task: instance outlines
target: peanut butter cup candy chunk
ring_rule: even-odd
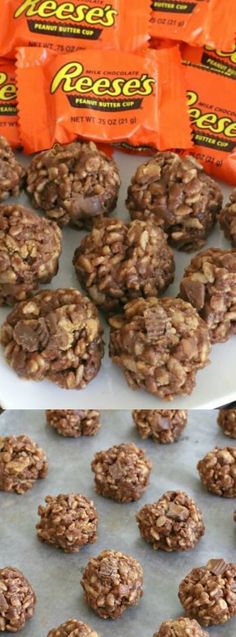
[[[139,449],[134,443],[124,443],[96,453],[92,462],[91,466],[95,476],[96,492],[103,496],[121,502],[130,502],[138,500],[143,494],[148,485],[152,464],[146,456],[143,450]]]
[[[37,479],[41,479],[46,477],[48,470],[48,464],[45,452],[25,434],[18,436],[14,436],[0,437],[0,491],[16,492],[18,494],[22,494],[31,489]]]
[[[218,418],[217,421],[222,430],[225,435],[232,438],[236,438],[236,409],[226,408],[224,409],[220,409],[218,414]]]
[[[47,637],[98,637],[98,634],[88,625],[84,623],[74,619],[70,619],[56,628],[49,631]]]
[[[48,283],[56,275],[58,268],[58,261],[61,251],[61,232],[56,223],[39,217],[26,208],[13,203],[13,205],[0,205],[0,304],[11,304],[17,301],[25,300],[41,283]]]
[[[100,412],[96,410],[46,410],[46,417],[48,425],[55,429],[59,435],[67,437],[94,436],[99,430],[101,425],[100,422]]]
[[[110,318],[109,322],[111,327],[110,338],[110,355],[113,361],[123,369],[127,381],[132,389],[142,388],[157,396],[170,400],[179,395],[186,395],[191,393],[195,385],[196,372],[207,365],[210,345],[207,326],[192,306],[181,299],[169,298],[134,299],[125,305],[123,313]]]
[[[236,250],[225,250],[210,248],[194,257],[185,271],[180,286],[180,296],[185,300],[190,302],[196,309],[207,324],[211,341],[213,343],[226,341],[230,336],[236,333]]]
[[[155,442],[162,444],[172,443],[178,440],[187,423],[188,414],[187,410],[173,410],[133,410],[132,414],[133,420],[140,436],[143,439],[150,438]]]
[[[41,541],[62,549],[67,553],[77,552],[85,545],[96,542],[97,536],[97,530],[98,516],[93,502],[83,495],[72,493],[67,495],[49,496],[45,497],[46,506],[39,506],[38,513],[41,519],[36,527],[38,537]]]
[[[221,211],[219,219],[221,228],[224,232],[226,238],[230,240],[233,247],[236,247],[236,189],[234,189],[230,196],[229,200],[225,207]]]
[[[178,491],[167,491],[158,501],[151,504],[146,504],[138,513],[136,517],[141,535],[146,541],[152,544],[153,549],[157,550],[172,551],[185,551],[194,548],[204,533],[205,529],[201,512],[193,500],[186,493]]]
[[[15,568],[11,567],[6,567],[0,570],[0,589],[1,593],[0,616],[0,631],[17,632],[21,630],[29,619],[33,616],[35,610],[36,600],[36,595],[30,584],[22,572]]]
[[[105,550],[101,554],[94,558],[90,559],[84,571],[81,583],[85,593],[86,600],[89,605],[100,617],[105,619],[109,618],[114,619],[120,617],[125,610],[130,607],[138,604],[143,594],[143,570],[139,562],[131,556],[116,551]]]
[[[27,379],[38,380],[48,379],[64,388],[71,389],[82,389],[98,374],[104,352],[102,336],[103,331],[96,308],[90,300],[83,296],[79,291],[70,288],[66,289],[48,290],[37,293],[31,300],[19,303],[8,316],[2,328],[0,338],[2,344],[5,348],[5,355],[8,362],[18,375]]]
[[[229,497],[236,497],[236,447],[230,447],[220,448],[216,447],[211,451],[209,452],[198,462],[197,467],[202,482],[209,492],[220,496]]]
[[[175,265],[172,251],[166,241],[166,236],[162,230],[149,221],[143,221],[137,220],[127,223],[117,219],[101,219],[87,236],[82,240],[80,245],[75,252],[74,259],[75,269],[80,282],[97,306],[107,313],[118,312],[129,299],[140,297],[157,296],[166,289],[173,280]]]
[[[61,227],[70,223],[78,228],[89,227],[97,217],[109,215],[116,205],[120,184],[118,169],[114,161],[104,153],[98,150],[93,142],[75,142],[65,145],[56,144],[52,149],[39,153],[33,158],[27,173],[27,190],[35,207],[43,210],[49,218],[55,220]]]
[[[179,589],[179,598],[187,615],[191,618],[195,619],[203,626],[223,624],[230,619],[236,614],[236,564],[231,563],[227,563],[222,559],[211,559],[206,566],[195,568],[187,575],[181,583]]]
[[[205,173],[201,165],[191,156],[181,157],[171,152],[159,152],[151,159],[138,167],[128,189],[127,206],[132,219],[149,219],[163,228],[168,235],[170,243],[179,250],[191,251],[201,248],[204,244],[215,223],[217,213],[221,210],[223,198],[219,185]]]
[[[23,167],[18,163],[13,152],[12,151],[10,146],[4,136],[0,136],[0,202],[11,196],[19,196],[21,188],[22,189],[25,176],[25,171]]]
[[[184,617],[180,617],[180,618],[172,620],[168,620],[162,623],[158,631],[152,637],[209,637],[208,633],[202,630],[201,626],[196,620],[192,620]]]

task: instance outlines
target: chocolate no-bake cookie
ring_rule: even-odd
[[[143,593],[143,570],[139,562],[131,556],[118,552],[105,550],[99,556],[90,559],[83,573],[81,584],[84,590],[86,600],[92,609],[101,617],[105,619],[110,618],[115,619],[121,616],[124,611],[129,607],[138,604]]]
[[[38,512],[41,519],[36,526],[38,537],[41,541],[62,549],[67,553],[77,552],[85,545],[96,542],[97,536],[98,515],[93,502],[86,497],[79,494],[72,493],[65,495],[61,494],[56,496],[45,496],[46,506],[39,505]]]
[[[27,173],[27,190],[35,206],[45,211],[46,215],[62,226],[69,224],[81,228],[89,226],[99,216],[106,216],[115,208],[120,185],[120,179],[116,163],[97,148],[93,142],[75,142],[65,145],[56,144],[52,149],[44,151],[34,156]]]
[[[190,302],[196,309],[207,324],[212,343],[226,341],[231,335],[236,333],[236,250],[224,250],[217,248],[209,248],[209,249],[195,256],[185,270],[180,286],[180,296],[185,300]]]
[[[216,447],[211,451],[209,452],[198,462],[197,467],[202,482],[209,492],[220,496],[229,497],[236,497],[236,447],[230,447],[220,448]]]
[[[179,410],[175,409],[166,410],[162,409],[160,410],[133,410],[132,414],[133,420],[140,436],[142,439],[151,438],[155,442],[163,444],[171,443],[178,440],[187,423],[188,414],[187,410]]]
[[[130,502],[138,500],[142,495],[148,485],[152,464],[146,456],[143,450],[139,449],[134,443],[124,443],[119,445],[115,445],[107,450],[101,451],[96,453],[92,462],[91,466],[95,476],[96,492],[103,496],[121,502]]]
[[[201,512],[193,500],[185,492],[177,491],[167,491],[158,501],[151,504],[146,504],[142,508],[136,515],[136,517],[141,535],[146,541],[152,544],[153,549],[157,550],[172,551],[185,551],[194,548],[204,533],[205,529]]]
[[[218,417],[217,421],[222,430],[225,435],[232,438],[236,438],[236,409],[228,408],[222,409],[224,408],[220,409],[218,413]]]
[[[179,598],[187,615],[205,626],[212,625],[223,624],[236,614],[236,564],[231,563],[227,563],[222,559],[210,559],[206,566],[195,568],[187,575],[181,583],[179,589]]]
[[[173,620],[171,619],[163,622],[160,627],[158,631],[152,637],[209,637],[208,633],[202,630],[201,626],[196,620],[183,617],[181,617]]]
[[[2,136],[0,136],[0,201],[4,200],[10,196],[19,196],[21,188],[22,188],[25,176],[25,171],[23,167],[18,163],[12,150],[7,140]]]
[[[45,478],[47,474],[48,468],[47,458],[45,453],[32,439],[25,435],[13,436],[0,437],[0,491],[8,491],[22,494],[31,489],[37,479]]]
[[[22,572],[15,568],[11,567],[6,567],[1,569],[0,570],[0,592],[1,596],[0,607],[0,631],[19,632],[25,625],[26,621],[30,619],[34,614],[36,602],[36,595],[30,584]]]
[[[0,342],[5,348],[5,354],[7,361],[20,377],[35,380],[48,379],[67,389],[80,389],[86,386],[98,373],[104,352],[102,336],[103,332],[97,310],[92,302],[75,289],[68,289],[46,290],[37,293],[32,299],[19,303],[7,317],[0,333]]]
[[[100,412],[96,410],[47,410],[46,413],[47,424],[53,428],[61,435],[67,437],[93,436],[99,431],[101,425],[100,422]]]
[[[215,223],[217,214],[221,208],[223,199],[219,185],[205,173],[202,166],[191,156],[181,157],[172,152],[159,152],[147,162],[138,167],[128,189],[127,206],[132,219],[150,219],[163,228],[168,235],[170,243],[178,249],[187,251],[196,250],[202,247]]]
[[[90,234],[86,235],[75,252],[74,261],[76,272],[80,282],[97,306],[107,313],[113,313],[120,310],[129,299],[140,297],[157,296],[166,289],[173,280],[175,267],[172,249],[167,245],[165,233],[150,221],[143,221],[135,220],[129,223],[116,219],[104,219],[99,221],[92,230]]]
[[[223,209],[221,210],[219,219],[221,228],[224,232],[226,238],[230,240],[233,247],[236,247],[236,189],[234,189],[229,198],[229,200]]]
[[[56,222],[51,222],[36,215],[32,211],[16,204],[11,205],[0,205],[0,304],[11,304],[17,301],[25,300],[41,283],[48,283],[56,275],[58,268],[58,261],[61,251],[61,232]]]
[[[191,393],[195,385],[196,372],[207,365],[210,345],[207,326],[192,306],[181,299],[169,298],[150,298],[129,301],[124,308],[123,314],[111,317],[109,321],[111,326],[110,341],[110,355],[114,363],[118,364],[123,370],[128,383],[133,389],[142,388],[162,398],[170,400],[177,395],[186,395]]]
[[[75,619],[70,619],[65,622],[57,627],[49,631],[47,637],[98,637],[98,635],[89,625]]]

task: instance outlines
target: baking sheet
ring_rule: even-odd
[[[14,371],[8,366],[4,359],[2,346],[0,349],[0,403],[7,408],[23,409],[28,408],[43,409],[56,407],[63,408],[118,408],[122,405],[123,409],[144,408],[156,408],[165,406],[166,402],[143,391],[134,391],[129,388],[120,369],[112,363],[108,356],[109,330],[104,320],[106,351],[99,374],[83,391],[62,389],[47,381],[40,382],[28,381],[18,378]],[[174,408],[213,408],[234,400],[236,395],[236,337],[232,337],[227,343],[214,345],[210,356],[211,364],[197,374],[197,384],[191,396],[177,398],[170,404]],[[63,228],[63,251],[58,274],[47,287],[55,288],[60,287],[80,287],[72,265],[74,251],[85,233],[71,228]],[[125,200],[128,186],[137,166],[146,158],[123,154],[116,152],[114,157],[118,164],[121,176],[122,184],[117,208],[112,215],[129,220],[128,212],[125,207]],[[192,255],[175,251],[176,273],[174,282],[164,294],[175,297],[179,290],[179,283],[184,269],[189,262]],[[231,246],[225,239],[218,226],[208,240],[206,247],[214,246],[223,248]],[[0,308],[0,326],[9,312],[9,308]],[[25,205],[30,205],[29,199],[24,193],[18,201]],[[223,186],[224,193],[227,199],[232,188]],[[30,158],[19,156],[21,162],[27,164]]]
[[[0,493],[1,519],[0,566],[11,565],[23,570],[36,591],[38,600],[34,617],[21,632],[22,637],[47,637],[48,630],[71,618],[76,618],[90,624],[103,637],[151,637],[162,621],[178,616],[182,611],[177,595],[178,587],[181,580],[193,567],[205,564],[209,558],[222,557],[230,562],[235,560],[236,526],[233,521],[235,499],[224,499],[207,493],[201,485],[196,468],[197,461],[209,450],[216,445],[225,447],[228,439],[220,431],[216,423],[217,411],[192,411],[189,415],[189,424],[178,443],[164,446],[140,439],[132,423],[131,413],[127,411],[103,411],[102,416],[102,428],[99,434],[93,438],[65,439],[45,425],[45,413],[38,411],[9,411],[0,416],[0,435],[27,433],[47,451],[49,463],[48,478],[37,482],[31,491],[22,496]],[[89,558],[100,553],[104,549],[120,550],[134,556],[144,566],[144,595],[138,607],[129,609],[116,621],[100,619],[84,602],[80,581],[82,572]],[[135,514],[144,504],[159,498],[167,489],[183,489],[196,500],[203,512],[207,532],[195,549],[189,552],[169,554],[161,551],[155,551],[141,539],[135,519]],[[61,551],[38,541],[35,532],[38,505],[43,502],[44,496],[70,492],[76,491],[93,498],[99,514],[99,535],[97,543],[86,547],[77,554],[65,554]],[[93,486],[93,475],[89,467],[95,452],[125,441],[133,441],[145,450],[153,464],[150,484],[140,501],[130,504],[119,504],[96,495]],[[236,637],[236,618],[221,627],[212,627],[209,631],[211,637]]]

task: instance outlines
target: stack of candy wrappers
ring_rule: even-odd
[[[84,0],[86,2],[57,0],[1,0],[0,47],[0,134],[5,136],[13,147],[22,147],[27,154],[52,147],[56,142],[64,144],[77,139],[88,139],[132,152],[151,154],[159,150],[173,149],[197,157],[208,173],[231,184],[236,184],[236,51],[235,40],[236,18],[236,0]]]

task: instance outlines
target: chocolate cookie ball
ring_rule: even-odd
[[[61,232],[57,224],[39,217],[26,208],[13,203],[13,205],[0,205],[0,304],[11,304],[17,301],[25,300],[41,283],[48,283],[56,274],[58,270],[58,261],[61,251]]]
[[[72,493],[67,495],[49,496],[45,497],[46,506],[39,506],[38,513],[40,517],[40,521],[36,526],[38,538],[43,542],[50,544],[62,549],[67,553],[77,552],[85,545],[96,542],[98,518],[96,509],[93,502],[83,495]]]
[[[236,247],[236,188],[231,194],[228,202],[225,207],[221,211],[219,219],[221,228],[224,232],[226,238],[230,240],[233,247]]]
[[[26,435],[12,436],[0,437],[0,491],[16,492],[18,494],[22,494],[31,489],[37,479],[41,479],[46,477],[48,470],[48,465],[46,455],[44,451]]]
[[[118,169],[114,161],[104,153],[98,150],[93,142],[75,142],[65,145],[56,144],[52,149],[41,152],[33,158],[27,174],[27,190],[36,208],[44,210],[47,216],[62,226],[70,224],[79,228],[90,226],[97,217],[107,215],[115,208],[119,192],[120,180]]]
[[[195,307],[199,314],[207,324],[211,341],[213,343],[226,341],[232,334],[236,333],[236,309],[236,250],[223,250],[216,248],[209,248],[209,249],[195,256],[185,270],[180,286],[180,296],[185,300],[190,302]]]
[[[210,345],[207,327],[196,311],[190,304],[176,298],[151,298],[134,300],[127,303],[122,314],[110,318],[111,331],[110,336],[110,355],[113,361],[123,369],[127,381],[132,389],[142,388],[155,395],[170,400],[179,395],[186,395],[191,393],[195,385],[196,372],[207,365]]]
[[[168,235],[170,243],[177,249],[186,251],[197,250],[203,246],[216,221],[216,216],[221,208],[223,199],[219,185],[205,173],[202,166],[191,156],[181,157],[172,152],[159,152],[151,159],[138,167],[128,189],[127,206],[132,219],[149,219],[163,228]]]
[[[208,491],[219,496],[230,497],[236,497],[236,447],[229,447],[221,448],[215,447],[212,451],[208,452],[197,464],[197,468],[199,472],[201,481]]]
[[[100,422],[100,412],[96,410],[47,410],[46,413],[47,424],[56,430],[58,434],[67,437],[94,436],[99,430],[101,425]]]
[[[133,410],[132,414],[133,420],[140,436],[143,439],[151,438],[155,442],[162,444],[171,443],[178,440],[187,423],[188,414],[187,410],[166,410]]]
[[[84,590],[86,600],[89,605],[100,617],[105,619],[110,618],[115,619],[121,616],[127,608],[138,604],[143,593],[143,570],[139,562],[130,556],[119,552],[105,550],[98,556],[90,559],[83,573],[81,584]]]
[[[179,599],[185,611],[188,616],[197,620],[203,626],[223,624],[236,614],[236,564],[227,563],[222,559],[213,559],[208,561],[206,566],[195,568],[187,575],[181,583],[179,589]]]
[[[19,376],[33,380],[42,380],[47,379],[66,389],[82,389],[96,376],[100,368],[102,358],[104,354],[104,349],[102,337],[103,331],[96,308],[89,299],[81,295],[79,291],[70,288],[68,289],[47,290],[39,292],[30,300],[19,303],[7,317],[0,333],[0,341],[5,348],[6,360]]]
[[[0,612],[0,631],[18,632],[20,630],[25,626],[26,621],[30,619],[34,614],[36,602],[36,595],[30,584],[22,572],[15,568],[11,567],[7,567],[0,569],[0,589],[1,593]]]
[[[222,430],[225,435],[232,438],[236,438],[236,409],[226,408],[224,409],[220,409],[218,414],[218,418],[217,421]]]
[[[157,550],[172,551],[185,551],[194,548],[205,531],[202,514],[192,498],[189,497],[185,492],[177,491],[167,491],[158,501],[151,504],[146,504],[138,513],[136,517],[141,535],[146,541],[152,544],[153,549]]]
[[[0,136],[0,202],[11,196],[19,196],[21,188],[23,187],[23,183],[25,175],[25,171],[23,167],[18,163],[12,150],[7,140],[2,136]]]
[[[74,619],[70,619],[62,624],[56,628],[49,631],[47,637],[98,637],[97,633],[92,629],[89,625]]]
[[[158,631],[152,637],[209,637],[208,633],[202,630],[201,626],[196,620],[192,620],[184,617],[180,617],[180,618],[172,620],[168,620],[162,623]]]
[[[96,492],[103,496],[121,502],[130,502],[138,500],[143,494],[148,484],[152,465],[143,450],[139,449],[134,443],[124,443],[119,445],[115,445],[107,450],[101,451],[96,453],[92,462],[91,466],[95,476]]]
[[[86,235],[75,252],[74,261],[75,269],[80,282],[97,306],[108,313],[122,310],[123,305],[131,298],[157,296],[166,289],[173,280],[175,265],[172,251],[166,241],[166,236],[161,228],[156,227],[152,222],[135,220],[129,223],[116,219],[102,219],[93,229],[90,234]]]

